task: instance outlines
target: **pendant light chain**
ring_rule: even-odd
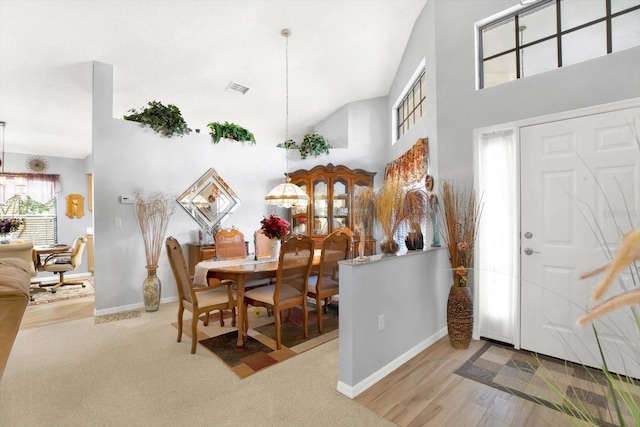
[[[1,168],[1,173],[4,174],[5,160],[5,129],[6,123],[4,122],[0,122],[0,126],[2,127],[2,149]]]
[[[286,115],[285,126],[285,142],[289,140],[289,72],[288,49],[288,45],[290,33],[290,30],[284,29],[282,32],[286,39],[285,64],[285,100],[285,111]]]
[[[288,52],[289,38],[291,31],[286,28],[281,31],[281,35],[286,38],[285,63],[285,132],[285,142],[277,145],[284,146],[286,153],[286,162],[285,179],[283,183],[279,184],[265,196],[265,200],[268,204],[275,205],[286,208],[297,207],[306,207],[310,198],[299,186],[292,184],[288,172],[289,150],[287,147],[289,139],[289,67]]]
[[[291,31],[286,28],[280,33],[286,38],[285,59],[285,145],[288,143],[289,139],[289,67],[288,54],[289,36],[291,35]],[[289,149],[285,146],[286,155],[285,154],[286,165],[285,174],[288,179],[288,171]]]

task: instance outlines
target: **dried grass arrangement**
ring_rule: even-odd
[[[440,196],[444,206],[443,212],[444,222],[443,239],[448,247],[449,257],[453,271],[454,286],[463,287],[467,286],[469,271],[473,265],[474,246],[476,241],[478,224],[481,212],[474,191],[456,187],[452,182],[444,182]]]
[[[408,189],[398,181],[386,181],[376,192],[370,188],[366,189],[355,198],[355,206],[356,223],[363,223],[366,230],[370,230],[374,224],[382,231],[384,238],[380,248],[385,252],[395,252],[399,249],[394,239],[397,229],[403,222],[412,223],[421,223],[428,212],[429,206],[425,192],[420,189]],[[384,247],[385,242],[392,246],[388,248]],[[392,244],[395,243],[395,251]]]
[[[134,202],[134,208],[139,228],[143,238],[147,265],[148,269],[156,269],[164,240],[164,238],[170,217],[175,211],[175,199],[167,194],[162,192],[155,192],[147,196],[144,195],[143,190],[138,188],[133,190]]]

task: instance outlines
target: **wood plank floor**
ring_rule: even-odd
[[[357,397],[354,400],[400,426],[465,426],[511,426],[526,427],[549,426],[584,426],[588,424],[537,404],[456,375],[452,373],[479,349],[483,342],[474,340],[467,350],[455,350],[445,337],[403,365]],[[29,329],[82,318],[94,316],[94,301],[92,297],[27,307],[20,329]]]
[[[33,328],[63,322],[94,316],[94,298],[89,297],[75,300],[64,301],[38,305],[27,307],[20,326],[20,330]]]
[[[436,343],[358,396],[354,400],[400,426],[514,426],[523,427],[546,426],[585,426],[589,424],[551,409],[496,389],[459,376],[452,373],[483,345],[484,341],[473,341],[467,350],[456,350],[450,344],[447,336]]]

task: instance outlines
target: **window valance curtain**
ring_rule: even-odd
[[[385,168],[385,180],[393,180],[401,182],[405,184],[410,184],[420,180],[426,171],[428,155],[428,138],[419,139],[410,149],[395,160],[387,164]]]
[[[53,199],[60,190],[59,175],[55,174],[20,174],[6,173],[2,175],[6,178],[6,185],[0,185],[0,202],[3,204],[16,195],[28,195],[31,199],[40,203],[44,204]]]

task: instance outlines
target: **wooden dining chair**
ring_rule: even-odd
[[[328,312],[328,304],[331,297],[339,293],[338,269],[339,265],[339,261],[347,259],[351,256],[351,252],[353,235],[350,229],[346,228],[339,228],[334,231],[325,238],[322,243],[320,263],[318,269],[318,274],[310,276],[308,288],[308,296],[315,299],[316,303],[317,320],[319,333],[323,333],[323,329],[322,314]]]
[[[291,237],[281,244],[275,284],[251,289],[245,292],[244,301],[247,313],[244,317],[244,331],[248,330],[248,305],[263,307],[273,310],[275,318],[276,349],[281,349],[281,335],[282,311],[300,306],[303,314],[303,327],[304,337],[308,339],[308,315],[306,299],[309,275],[313,264],[314,248],[314,241],[308,236],[299,235]]]
[[[256,259],[267,258],[271,258],[271,253],[269,245],[270,243],[270,238],[265,235],[264,230],[260,229],[254,232],[254,241],[255,257]]]
[[[178,320],[178,335],[177,342],[181,342],[183,327],[183,315],[185,308],[192,313],[192,339],[191,354],[196,353],[197,335],[197,324],[201,314],[205,314],[204,325],[208,325],[210,311],[232,309],[232,326],[235,326],[235,316],[236,298],[235,293],[231,288],[232,281],[209,281],[208,286],[197,287],[193,285],[193,281],[188,269],[181,246],[175,238],[169,236],[166,240],[166,248],[172,270],[176,280],[179,297]],[[220,316],[222,322],[222,311]]]
[[[243,233],[234,228],[235,229],[221,230],[216,233],[214,237],[216,254],[216,259],[220,260],[233,259],[243,259],[247,257],[247,251]]]

